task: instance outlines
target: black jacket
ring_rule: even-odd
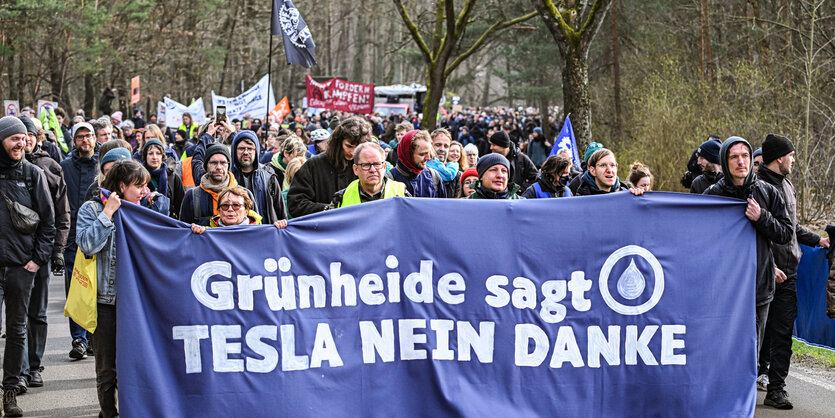
[[[510,167],[508,175],[512,182],[520,186],[519,190],[523,191],[525,190],[536,181],[539,173],[536,167],[529,157],[520,151],[516,146],[517,145],[511,143],[507,158],[510,163]]]
[[[44,150],[40,146],[36,146],[32,153],[27,153],[26,158],[29,162],[40,168],[44,173],[52,200],[54,212],[54,222],[56,233],[54,241],[52,255],[63,255],[64,248],[66,244],[71,224],[69,204],[67,198],[66,183],[63,176],[63,172],[60,165]]]
[[[336,192],[347,187],[356,177],[350,164],[346,164],[345,170],[337,171],[326,157],[326,154],[320,154],[313,157],[299,168],[288,190],[287,201],[289,212],[293,218],[330,209],[333,197]]]
[[[0,188],[12,201],[17,202],[37,212],[40,218],[40,222],[34,234],[23,234],[14,229],[5,199],[0,198],[0,253],[0,267],[23,266],[31,260],[44,269],[52,256],[55,234],[52,201],[47,183],[46,177],[42,170],[24,159],[16,161],[11,160],[3,147],[0,147]],[[28,177],[31,188],[26,185]]]
[[[758,178],[774,186],[780,193],[786,205],[787,214],[794,232],[789,243],[784,245],[780,244],[774,244],[772,248],[776,266],[782,270],[788,277],[796,276],[797,272],[797,268],[802,254],[798,243],[814,247],[818,245],[821,237],[797,223],[797,206],[795,190],[792,184],[786,177],[771,170],[761,165],[758,174]]]
[[[722,173],[705,172],[693,180],[690,189],[691,193],[699,194],[703,194],[709,187],[717,182],[723,177]]]
[[[555,187],[551,182],[541,177],[537,181],[542,191],[548,193],[553,198],[566,197],[566,187],[564,186]],[[529,187],[520,195],[526,199],[537,199],[537,194],[535,188],[535,184]]]
[[[600,190],[593,177],[587,170],[582,176],[578,176],[575,180],[579,179],[576,190],[572,190],[574,196],[580,196],[597,195],[626,190],[629,188],[617,178],[617,181],[611,190]],[[574,180],[569,187],[574,184]]]
[[[771,185],[756,178],[751,167],[743,185],[739,186],[733,185],[730,177],[724,177],[708,189],[704,194],[724,196],[745,200],[751,195],[761,208],[761,217],[752,223],[756,231],[757,270],[756,279],[756,302],[757,306],[769,303],[773,298],[775,287],[775,280],[774,257],[772,251],[772,243],[779,244],[786,244],[790,242],[793,234],[792,225],[785,208],[785,204],[778,190]],[[722,164],[723,172],[730,173],[727,162],[728,149],[733,145],[741,142],[746,144],[751,152],[749,143],[741,138],[734,140],[730,138],[725,141],[720,149],[720,159]]]
[[[97,174],[98,155],[96,153],[90,158],[83,157],[78,154],[78,150],[74,149],[67,158],[60,163],[64,176],[67,188],[67,197],[70,209],[71,223],[65,251],[76,252],[75,235],[76,222],[78,210],[86,200],[86,195],[88,188],[93,182]]]

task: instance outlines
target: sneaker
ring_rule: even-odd
[[[43,380],[40,372],[41,370],[40,368],[36,370],[30,370],[30,377],[29,386],[32,387],[42,387],[43,385]]]
[[[19,378],[19,382],[15,390],[15,394],[20,395],[25,394],[28,390],[28,383],[25,377],[21,376]]]
[[[769,383],[769,379],[767,374],[762,374],[758,376],[756,380],[757,390],[760,391],[766,392],[767,391],[767,387]]]
[[[22,417],[23,413],[22,409],[17,405],[16,399],[16,395],[15,390],[4,390],[3,395],[3,409],[6,417]]]
[[[69,353],[69,357],[73,359],[83,359],[87,357],[87,345],[80,339],[74,339],[72,342],[72,348]]]
[[[94,356],[94,352],[91,344],[89,344],[87,345],[86,354],[89,356]]]
[[[783,389],[779,389],[775,391],[768,392],[764,401],[764,405],[773,407],[778,409],[782,409],[786,410],[793,409],[793,404],[788,400],[788,395]]]

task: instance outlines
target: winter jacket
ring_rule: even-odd
[[[758,179],[751,168],[743,185],[739,186],[732,184],[731,177],[724,177],[706,190],[704,194],[730,197],[745,200],[751,195],[761,208],[761,217],[752,223],[756,231],[757,272],[756,277],[756,305],[760,306],[771,302],[775,289],[775,272],[774,257],[772,251],[772,244],[780,244],[784,245],[790,243],[793,235],[792,223],[787,214],[784,201],[779,192],[774,186]],[[725,140],[720,149],[720,156],[723,172],[730,172],[727,162],[727,156],[729,148],[736,143],[745,143],[750,149],[750,145],[742,137],[735,140]]]
[[[103,213],[104,205],[98,197],[84,203],[78,212],[78,218],[77,235],[75,239],[84,255],[88,257],[96,256],[97,286],[97,302],[102,304],[115,305],[116,291],[116,273],[115,224]],[[163,214],[168,212],[169,200],[164,196],[158,195],[150,209]],[[121,205],[133,204],[123,200]]]
[[[784,245],[774,244],[772,248],[776,266],[782,270],[788,277],[796,276],[798,266],[802,253],[798,243],[813,247],[819,246],[821,237],[797,223],[797,204],[795,190],[792,183],[784,176],[775,172],[761,165],[758,174],[758,178],[774,186],[780,193],[785,203],[787,214],[794,232],[789,243]]]
[[[201,186],[197,186],[187,191],[184,196],[180,211],[179,220],[188,224],[193,223],[204,226],[209,225],[211,217],[218,214],[217,200],[218,194],[207,190]],[[230,173],[230,179],[228,187],[239,187],[238,183]],[[243,189],[246,190],[250,198],[254,201],[254,197],[248,189]]]
[[[568,197],[572,196],[570,189],[564,186],[556,187],[549,181],[541,178],[523,192],[521,196],[527,199],[533,199],[545,197],[541,195],[546,195],[551,198]],[[536,190],[538,186],[539,190]]]
[[[575,180],[579,179],[576,191],[571,189],[575,196],[583,196],[604,194],[614,192],[626,190],[629,188],[617,178],[615,183],[610,190],[600,190],[594,178],[589,171],[585,171],[582,176],[580,176]]]
[[[520,186],[518,190],[524,191],[536,181],[539,173],[536,167],[529,157],[520,151],[515,144],[511,143],[507,158],[510,163],[510,167],[508,171],[508,175],[512,182]]]
[[[705,172],[692,181],[690,189],[690,193],[699,194],[703,194],[709,187],[717,182],[723,177],[723,173]]]
[[[149,189],[153,192],[158,192],[169,198],[170,202],[170,213],[164,213],[164,215],[169,216],[175,219],[178,219],[185,193],[185,189],[183,185],[181,175],[183,174],[179,171],[172,174],[169,174],[167,180],[167,190],[158,190],[154,183],[159,181],[152,176],[153,181],[148,183]]]
[[[490,190],[483,187],[480,181],[474,185],[474,193],[467,197],[469,199],[478,199],[501,200],[514,200],[523,199],[525,198],[518,195],[519,186],[511,183],[506,191],[501,193]]]
[[[62,169],[67,188],[67,197],[70,209],[71,219],[71,224],[65,249],[65,252],[76,252],[76,247],[75,243],[77,216],[77,212],[86,199],[85,199],[88,188],[93,182],[97,174],[98,155],[96,153],[91,157],[83,157],[78,154],[78,150],[74,148],[69,157],[62,161],[60,165]]]
[[[52,201],[44,172],[34,165],[23,159],[15,161],[10,159],[4,149],[0,148],[0,188],[10,200],[22,204],[38,213],[40,221],[35,232],[31,234],[24,234],[17,231],[11,221],[10,210],[4,198],[0,198],[0,263],[0,267],[23,266],[32,261],[44,269],[51,258],[54,246],[55,232]]]
[[[280,219],[285,219],[283,203],[281,195],[281,185],[270,165],[263,165],[258,162],[260,154],[260,144],[254,132],[249,130],[245,130],[236,134],[233,139],[231,149],[232,161],[229,172],[233,174],[241,187],[248,189],[254,195],[254,210],[262,216],[265,224],[271,224]],[[244,140],[248,140],[254,144],[256,151],[253,157],[254,170],[249,173],[244,173],[240,168],[237,162],[237,146]]]
[[[827,300],[827,314],[830,318],[835,319],[835,250],[831,246],[828,251],[829,271],[826,290]],[[830,225],[825,229],[831,241],[835,235],[835,225]]]
[[[537,167],[541,167],[545,160],[549,157],[550,149],[546,147],[545,137],[540,137],[529,142],[527,150],[527,154],[532,162]]]
[[[67,197],[67,189],[60,164],[55,161],[49,154],[39,146],[36,146],[32,153],[26,153],[26,159],[31,163],[40,168],[44,173],[52,200],[54,213],[54,221],[56,233],[52,252],[53,256],[58,255],[63,255],[64,248],[66,244],[71,224],[70,209]]]
[[[331,204],[334,193],[347,187],[351,182],[357,178],[352,169],[352,164],[348,163],[343,170],[339,171],[334,167],[327,158],[327,154],[320,154],[313,157],[300,167],[296,174],[288,191],[287,200],[290,214],[295,218],[309,214],[323,211],[331,208]]]
[[[439,174],[430,168],[426,168],[416,175],[408,171],[399,163],[384,175],[388,178],[406,184],[406,189],[412,196],[417,197],[444,198],[448,197],[442,180]]]

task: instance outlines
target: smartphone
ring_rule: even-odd
[[[216,118],[215,122],[216,124],[220,124],[222,122],[226,122],[227,118],[226,115],[226,106],[217,106],[216,111]]]

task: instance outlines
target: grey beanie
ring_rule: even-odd
[[[23,122],[17,117],[11,116],[5,116],[0,119],[0,141],[4,140],[9,137],[16,134],[27,134],[27,129]]]

